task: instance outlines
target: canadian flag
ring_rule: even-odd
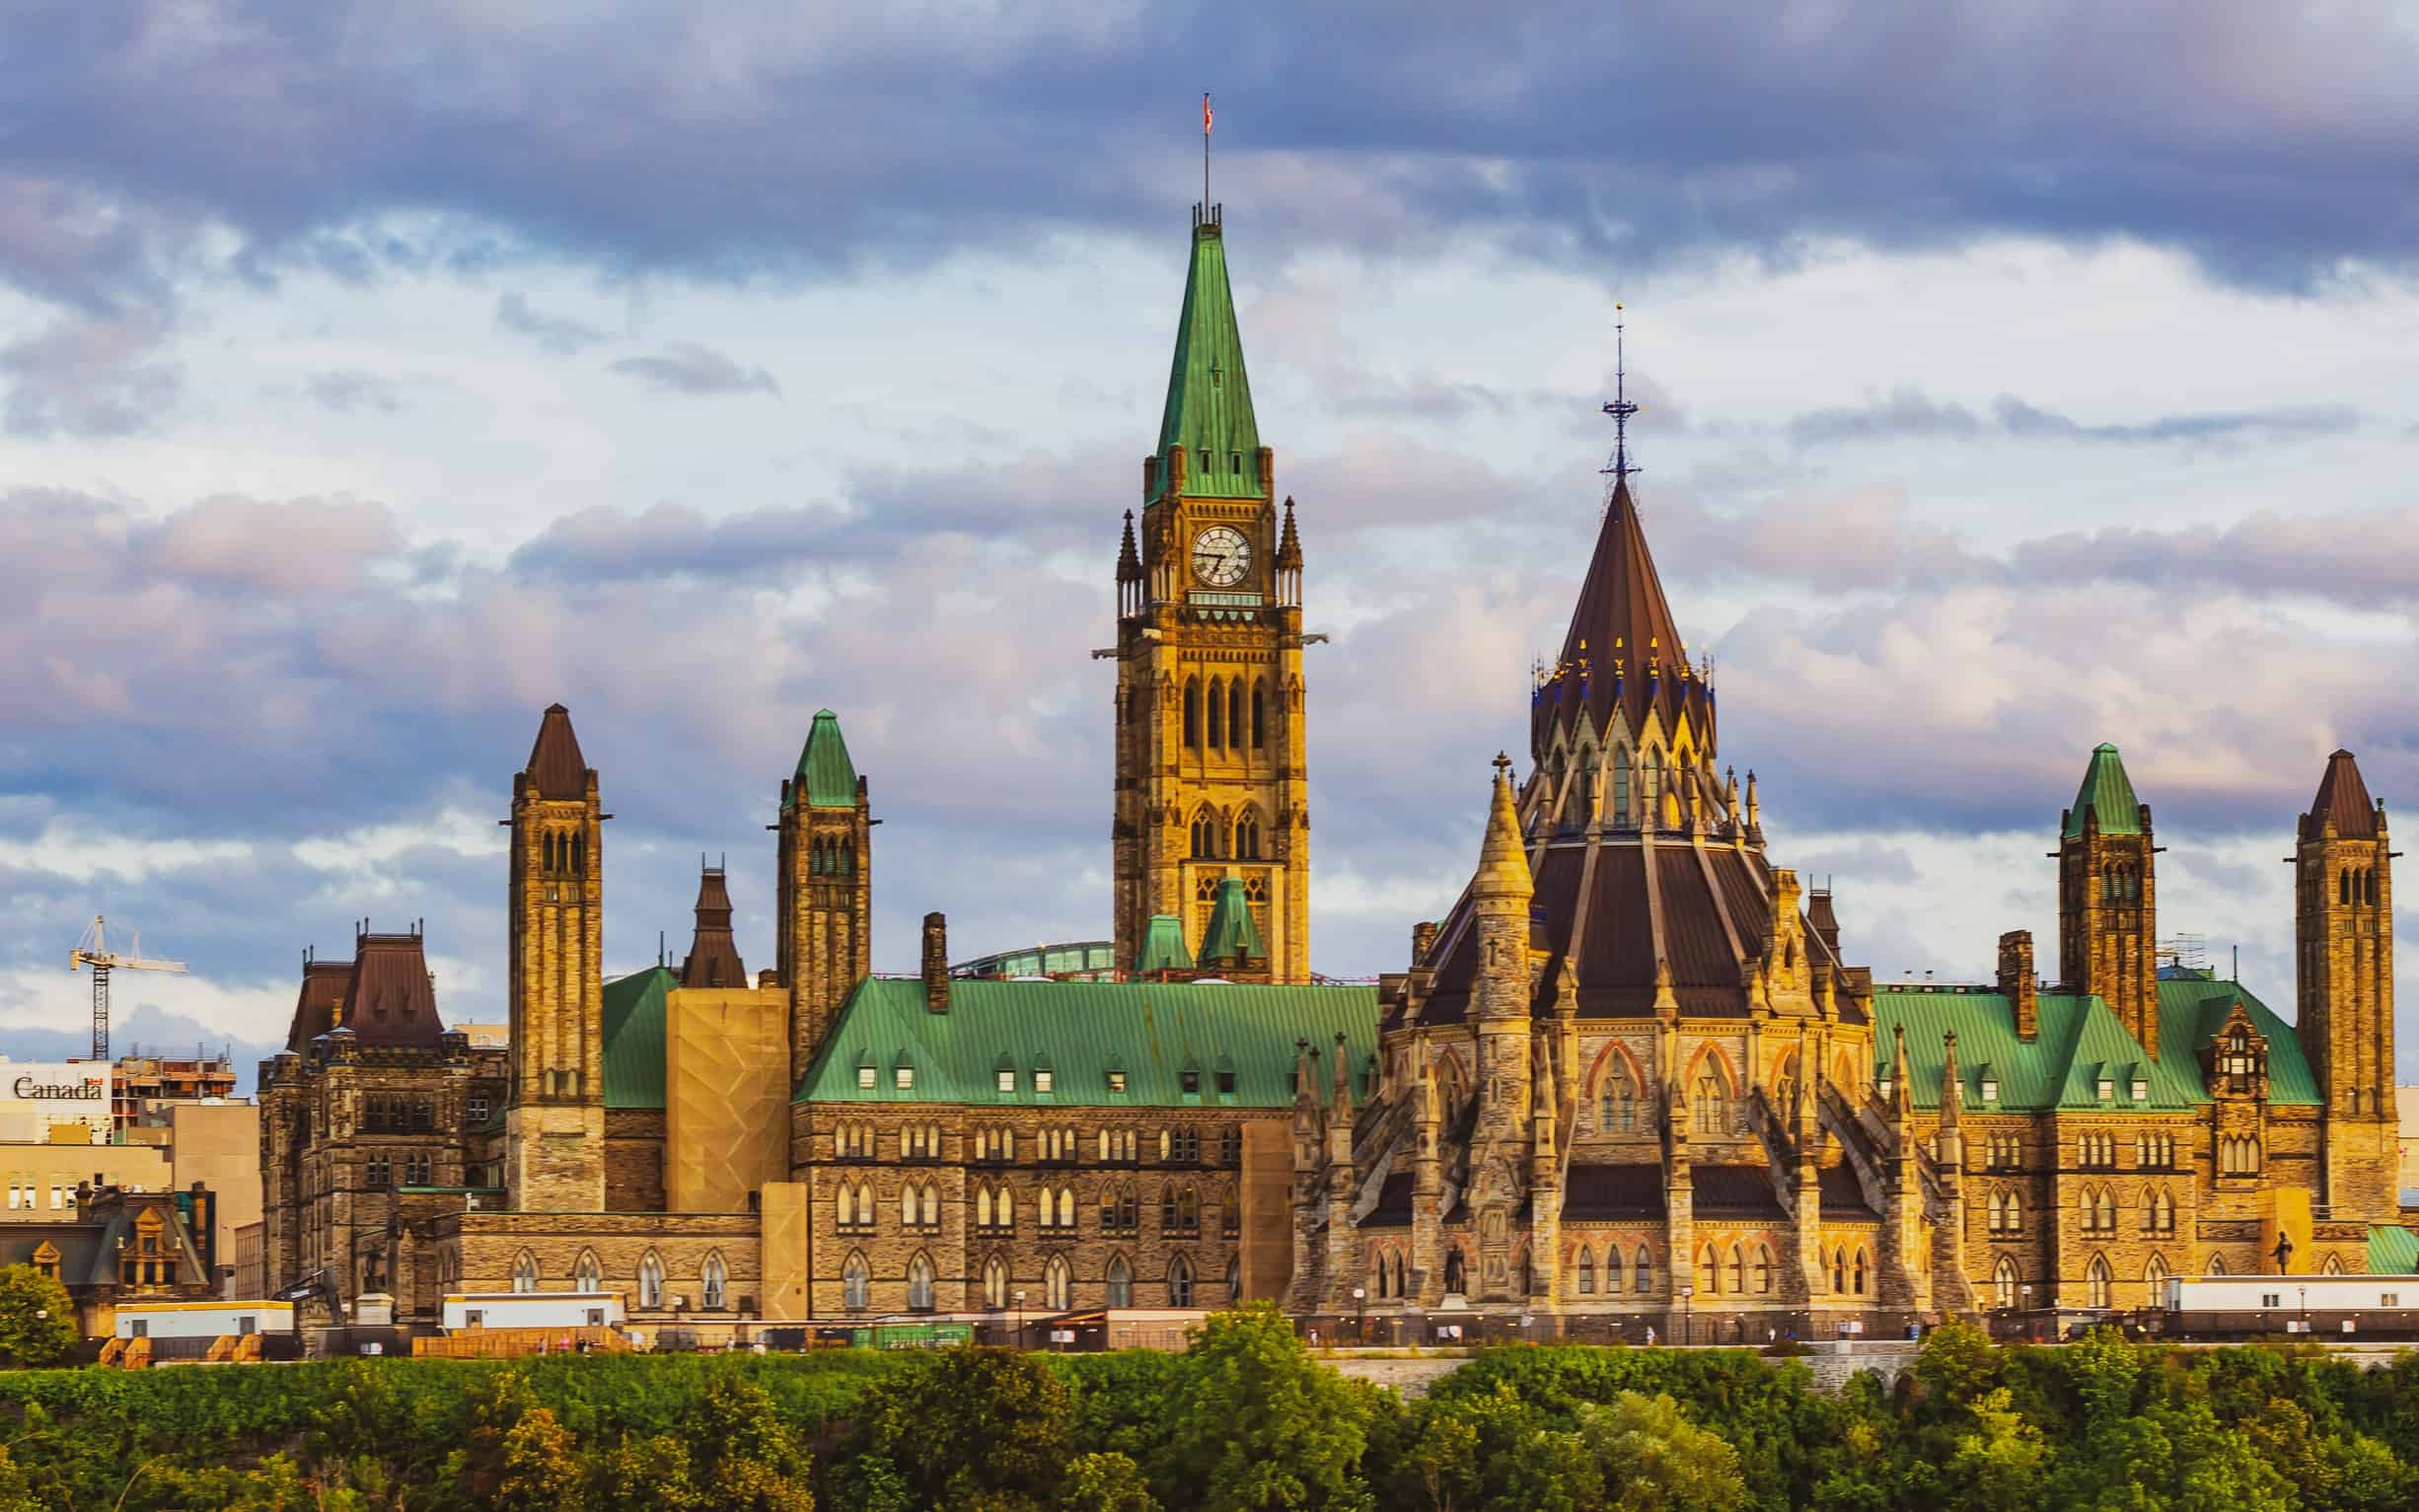
[[[1213,117],[1210,103],[1210,95],[1206,92],[1204,97],[1203,113],[1203,119],[1205,135],[1211,133]]]

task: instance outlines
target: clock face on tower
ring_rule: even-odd
[[[1248,571],[1251,554],[1250,542],[1240,533],[1230,527],[1221,525],[1209,528],[1198,536],[1193,546],[1193,567],[1196,574],[1204,583],[1216,588],[1228,588],[1240,582]]]

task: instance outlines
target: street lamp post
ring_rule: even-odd
[[[2309,1332],[2307,1302],[2307,1285],[2303,1284],[2298,1287],[2300,1302],[2301,1321],[2300,1332],[2307,1337]]]
[[[1365,1287],[1356,1286],[1353,1291],[1356,1314],[1356,1341],[1366,1344],[1365,1324]]]
[[[1020,1290],[1012,1294],[1015,1310],[1015,1348],[1023,1348],[1022,1328],[1022,1313],[1024,1309],[1026,1294]]]
[[[1683,1305],[1683,1344],[1693,1344],[1693,1324],[1692,1301],[1694,1289],[1693,1284],[1683,1284],[1680,1288],[1680,1294]]]
[[[2029,1295],[2032,1288],[2030,1283],[2021,1283],[2019,1287],[2021,1310],[2020,1324],[2024,1337],[2031,1338],[2033,1332],[2033,1322],[2030,1317]]]

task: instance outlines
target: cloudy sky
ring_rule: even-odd
[[[0,58],[0,1050],[54,1054],[79,1044],[88,1000],[65,956],[90,914],[130,922],[193,975],[119,980],[120,1043],[260,1044],[283,1033],[300,950],[423,917],[448,1017],[501,1019],[505,797],[547,702],[567,702],[608,798],[608,967],[685,940],[698,852],[728,853],[747,961],[768,965],[775,790],[819,705],[838,710],[877,807],[877,965],[912,969],[916,915],[945,908],[958,953],[1106,933],[1109,812],[1112,561],[1157,418],[1199,178],[1199,92],[1216,92],[1215,169],[1263,435],[1300,507],[1311,628],[1315,961],[1339,975],[1391,970],[1475,858],[1490,756],[1521,745],[1529,659],[1556,646],[1597,516],[1615,301],[1627,303],[1642,511],[1686,633],[1720,664],[1723,758],[1759,771],[1777,860],[1835,880],[1851,956],[1884,975],[1983,976],[2002,928],[2054,937],[2052,828],[2096,741],[2116,741],[2162,830],[2162,931],[2196,931],[2275,1006],[2291,1007],[2288,840],[2331,748],[2348,744],[2388,805],[2419,804],[2411,618],[2418,599],[2419,31],[2407,6],[2229,3],[1387,6],[594,4],[19,0]]]

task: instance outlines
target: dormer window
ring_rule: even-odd
[[[1124,1094],[1127,1090],[1127,1073],[1122,1070],[1110,1070],[1107,1074],[1107,1090],[1113,1094]]]
[[[996,1088],[1000,1095],[1013,1095],[1016,1090],[1016,1076],[1013,1068],[1002,1068],[996,1074]]]
[[[1201,1088],[1201,1073],[1195,1069],[1186,1069],[1180,1073],[1181,1081],[1181,1090],[1184,1095],[1193,1096],[1199,1095]]]
[[[907,1064],[901,1064],[895,1068],[895,1085],[897,1090],[902,1091],[913,1090],[915,1083],[914,1066]]]
[[[876,1067],[870,1063],[863,1063],[857,1067],[857,1085],[860,1090],[873,1090],[876,1085]]]
[[[1887,1075],[1881,1075],[1876,1082],[1877,1094],[1881,1100],[1887,1101],[1892,1097],[1893,1079]]]
[[[2099,1101],[2105,1103],[2112,1102],[2114,1093],[2114,1078],[2102,1075],[2097,1081],[2096,1094]]]
[[[1200,452],[1200,459],[1201,470],[1206,474],[1211,470],[1211,453],[1206,448]]]
[[[1047,1068],[1039,1068],[1034,1073],[1034,1089],[1037,1094],[1047,1095],[1053,1092],[1055,1079],[1053,1071]]]
[[[2149,1084],[2146,1078],[2137,1076],[2132,1082],[2131,1087],[2132,1101],[2141,1102],[2147,1101],[2149,1094]]]
[[[1980,1086],[1982,1100],[1986,1103],[1996,1103],[1999,1097],[1999,1083],[1994,1077],[1986,1076],[1981,1080]]]

